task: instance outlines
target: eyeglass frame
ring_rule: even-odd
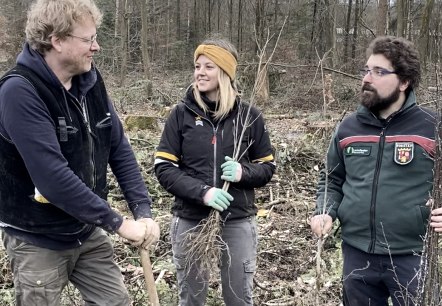
[[[90,39],[88,38],[77,36],[71,34],[67,34],[68,37],[78,38],[79,39],[86,43],[87,42],[91,43],[90,44],[90,47],[92,47],[93,43],[97,41],[97,34],[94,34]]]
[[[390,74],[394,74],[398,73],[395,71],[391,71],[387,69],[380,67],[374,67],[370,69],[368,68],[366,68],[360,69],[359,73],[362,78],[363,78],[368,74],[370,74],[373,78],[378,79]]]

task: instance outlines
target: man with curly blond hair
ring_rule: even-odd
[[[0,225],[3,229],[3,240],[13,271],[17,305],[59,305],[62,290],[70,281],[80,292],[86,305],[130,305],[130,300],[119,269],[113,258],[114,253],[108,233],[116,233],[136,246],[147,247],[159,237],[159,227],[152,218],[151,201],[132,150],[106,91],[102,78],[93,61],[94,54],[100,50],[96,32],[103,16],[92,0],[37,0],[29,10],[26,28],[27,41],[17,59],[17,65],[0,78]],[[108,164],[115,175],[135,220],[125,219],[106,202],[108,191],[106,174]]]

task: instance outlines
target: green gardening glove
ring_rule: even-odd
[[[242,168],[240,164],[232,159],[231,157],[226,156],[225,158],[226,162],[224,162],[221,166],[221,168],[223,172],[221,178],[222,179],[226,181],[233,182],[238,182],[241,180],[242,174]]]
[[[206,193],[203,198],[203,200],[206,205],[211,207],[221,212],[225,210],[230,204],[230,203],[233,199],[233,197],[227,192],[223,190],[218,188],[212,187]]]

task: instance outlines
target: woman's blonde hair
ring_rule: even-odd
[[[102,14],[93,1],[94,0],[37,0],[31,7],[28,13],[26,28],[26,37],[28,42],[33,49],[38,51],[43,54],[52,48],[51,39],[52,36],[63,38],[72,32],[74,24],[85,20],[90,17],[98,28],[102,20]]]
[[[219,68],[218,79],[218,84],[217,97],[216,101],[217,105],[216,110],[214,114],[214,119],[220,119],[224,117],[231,111],[234,106],[236,98],[239,94],[237,89],[237,85],[236,80],[231,80],[227,73],[220,69]],[[237,61],[238,57],[238,54],[236,49],[231,43],[224,39],[220,38],[212,38],[204,41],[200,44],[207,45],[212,45],[220,47],[228,51],[234,56]],[[195,81],[192,85],[195,99],[197,103],[204,111],[206,114],[208,111],[208,107],[204,102],[201,97],[201,92],[199,91]]]

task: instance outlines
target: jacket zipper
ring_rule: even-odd
[[[78,101],[78,100],[75,96],[71,95],[75,102],[74,104],[80,112],[81,113],[83,118],[83,122],[86,126],[88,131],[88,139],[89,145],[91,149],[91,154],[90,161],[92,169],[92,184],[91,189],[94,190],[96,186],[96,172],[94,154],[94,150],[93,141],[92,137],[93,133],[90,126],[89,118],[85,100],[86,100],[84,95],[81,95],[80,101]]]
[[[214,160],[213,167],[214,167],[213,172],[213,177],[214,185],[216,188],[217,184],[217,162],[216,164],[217,158],[217,132],[219,125],[218,123],[216,127],[212,124],[213,136],[212,141],[213,146],[214,144],[214,157],[213,155]]]
[[[91,151],[91,156],[90,160],[93,173],[92,174],[92,190],[95,190],[96,184],[96,174],[95,159],[95,155],[93,142],[92,135],[93,137],[93,132],[92,132],[89,120],[88,111],[86,105],[86,99],[84,95],[82,95],[81,98],[81,104],[85,121],[86,124],[88,129],[88,138],[89,144]]]
[[[214,147],[214,151],[213,156],[214,160],[213,167],[213,181],[214,185],[212,186],[216,187],[217,185],[217,162],[216,164],[217,156],[217,132],[219,127],[219,123],[215,126],[209,119],[204,116],[203,116],[192,109],[189,106],[185,105],[189,110],[209,123],[212,127],[212,139],[211,143]]]
[[[372,192],[370,208],[370,223],[371,239],[368,251],[368,253],[373,253],[375,248],[377,234],[376,231],[376,225],[375,220],[376,210],[377,190],[379,179],[380,170],[381,166],[383,153],[385,142],[385,131],[388,125],[389,121],[388,121],[381,131],[380,135],[379,148],[374,175]]]

